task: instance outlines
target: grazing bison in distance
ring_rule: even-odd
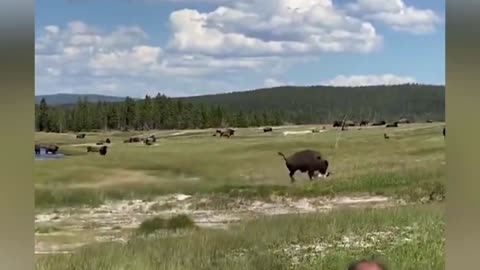
[[[390,138],[385,132],[384,135],[384,139],[389,139]]]
[[[386,124],[386,128],[398,127],[398,122],[392,122],[394,123],[390,123]]]
[[[51,153],[49,154],[56,154],[59,149],[59,147],[55,145],[52,145],[45,147],[45,153],[47,154]]]
[[[369,121],[365,120],[360,121],[360,124],[358,125],[363,126],[367,126],[369,123]]]
[[[292,184],[295,180],[293,176],[297,170],[303,173],[308,172],[309,179],[312,180],[312,178],[318,171],[322,177],[326,177],[330,174],[327,173],[328,165],[329,165],[327,160],[322,159],[321,154],[316,151],[307,149],[297,152],[287,158],[282,152],[278,152],[278,155],[282,156],[289,171],[289,174]]]
[[[272,132],[273,130],[273,128],[271,127],[266,127],[262,130],[265,132]]]
[[[341,127],[343,123],[343,121],[339,121],[337,120],[333,122],[333,127]]]
[[[350,120],[346,120],[348,121],[345,121],[345,126],[355,126],[355,122]]]
[[[425,123],[433,123],[433,120],[429,119],[425,121],[427,122]]]
[[[96,145],[103,145],[105,143],[102,141],[98,142],[97,141]]]
[[[234,135],[235,132],[236,131],[230,128],[226,129],[225,131],[217,130],[216,131],[215,135],[219,133],[221,139],[222,136],[223,137],[229,138],[230,137],[233,135]]]
[[[35,144],[35,154],[38,155],[39,155],[41,151],[41,147],[39,145]]]
[[[372,126],[381,126],[386,124],[387,123],[383,120],[379,121],[376,121],[372,123]]]
[[[87,146],[87,152],[97,152],[104,156],[107,154],[107,148],[109,147],[105,146],[98,147],[92,146]]]
[[[402,124],[409,124],[410,122],[411,121],[405,118],[401,118],[403,119],[399,119],[397,122],[397,123]]]
[[[104,141],[108,144],[112,143],[110,142],[112,141],[108,138]]]
[[[78,139],[84,139],[86,135],[87,134],[83,133],[81,134],[77,134],[76,137]]]

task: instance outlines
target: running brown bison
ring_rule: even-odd
[[[363,126],[367,126],[369,123],[369,121],[365,120],[360,121],[360,124],[358,125]]]
[[[293,176],[297,170],[303,173],[308,172],[309,179],[312,180],[313,176],[319,171],[321,177],[326,177],[331,173],[327,173],[328,165],[328,161],[322,158],[320,153],[316,151],[307,149],[297,152],[287,158],[282,152],[278,152],[278,155],[282,156],[289,171],[289,174],[292,184],[295,180]]]
[[[386,127],[387,128],[398,127],[398,122],[394,122],[386,124],[385,128]]]
[[[273,128],[271,127],[266,127],[262,130],[265,132],[272,132],[273,130]]]
[[[87,134],[83,133],[81,134],[77,134],[76,137],[78,139],[84,139],[86,135]]]
[[[411,121],[406,118],[402,118],[398,120],[397,123],[402,124],[409,124],[410,122]]]
[[[41,149],[40,145],[35,144],[35,154],[38,155],[40,154],[41,150]]]
[[[386,124],[387,123],[383,120],[379,121],[376,121],[372,123],[372,126],[381,126]]]
[[[45,153],[47,154],[51,153],[52,154],[56,154],[57,150],[58,152],[59,147],[55,145],[51,145],[46,147],[45,148]]]

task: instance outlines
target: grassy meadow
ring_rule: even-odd
[[[41,144],[56,143],[66,157],[62,159],[35,161],[35,198],[37,213],[64,208],[96,207],[111,201],[140,199],[147,201],[161,195],[179,193],[208,198],[217,203],[219,208],[227,201],[241,198],[267,201],[272,197],[305,198],[368,195],[382,195],[404,201],[406,205],[377,209],[340,209],[325,213],[266,216],[235,224],[225,230],[200,228],[182,229],[181,235],[143,237],[133,234],[126,243],[94,243],[82,247],[72,254],[59,254],[38,257],[37,270],[78,269],[169,269],[345,269],[349,261],[360,257],[374,255],[386,260],[393,269],[443,269],[443,205],[445,177],[445,142],[442,133],[443,123],[401,125],[397,128],[371,127],[352,127],[343,133],[328,126],[325,132],[284,136],[283,131],[304,130],[323,127],[314,125],[276,128],[270,134],[256,128],[238,129],[230,139],[213,137],[214,130],[171,131],[88,133],[85,139],[76,139],[74,134],[36,133],[35,142]],[[296,182],[291,184],[284,162],[277,152],[281,151],[287,155],[308,148],[318,150],[329,161],[331,176],[310,182],[306,174],[296,173]],[[112,140],[106,156],[86,152],[86,145],[108,138]],[[122,143],[128,137],[141,134],[147,136],[153,134],[158,138],[156,144],[149,146],[139,143]],[[387,141],[383,136],[384,132],[391,136]],[[48,233],[51,228],[42,228]]]

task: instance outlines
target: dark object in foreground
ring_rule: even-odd
[[[392,122],[394,123],[390,123],[386,124],[386,128],[398,127],[398,122]]]
[[[383,264],[379,262],[372,260],[367,260],[363,259],[365,260],[361,260],[354,262],[348,266],[347,270],[388,270],[388,268]]]
[[[292,184],[295,180],[293,176],[297,170],[303,173],[308,172],[309,178],[311,181],[316,172],[319,172],[321,177],[326,177],[331,173],[327,173],[328,165],[329,165],[327,160],[322,159],[321,154],[316,151],[307,149],[295,153],[287,158],[283,153],[279,152],[277,153],[284,158],[287,167],[289,171],[289,174]]]
[[[104,156],[107,154],[107,148],[109,147],[105,146],[98,147],[92,146],[87,146],[87,152],[97,152]]]

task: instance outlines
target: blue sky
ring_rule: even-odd
[[[91,93],[138,97],[159,92],[172,96],[184,96],[246,90],[268,86],[289,85],[366,85],[414,82],[434,84],[445,84],[445,36],[444,23],[445,1],[395,0],[246,0],[242,1],[222,0],[36,0],[35,42],[36,64],[36,94],[69,93]]]

